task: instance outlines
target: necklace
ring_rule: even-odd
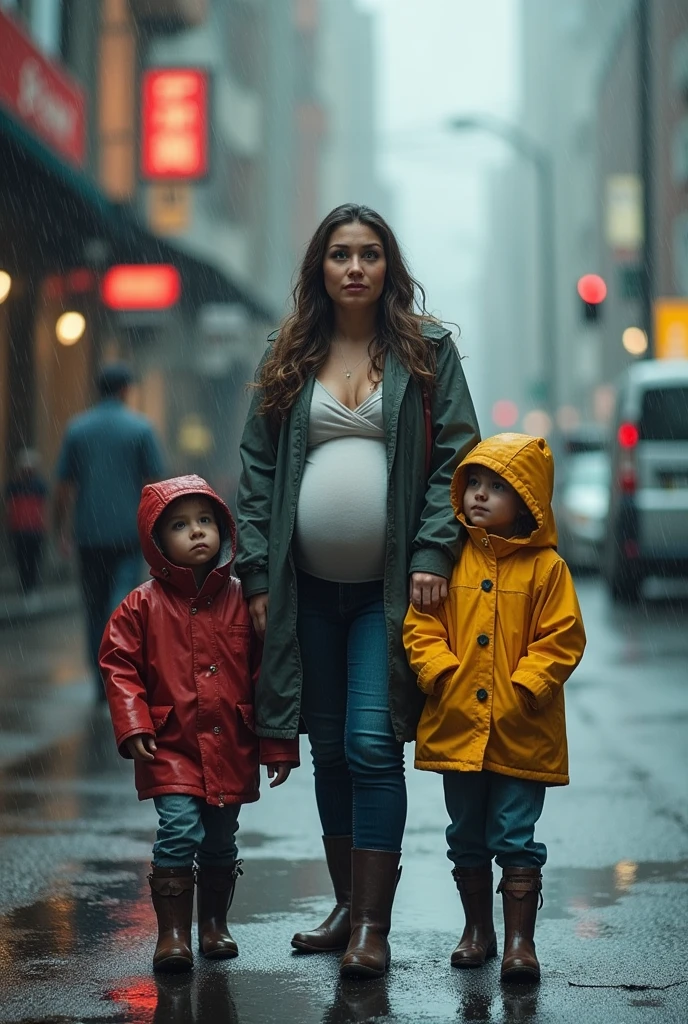
[[[344,367],[343,372],[347,379],[350,379],[354,370],[365,360],[370,358],[367,348],[364,355],[353,367],[349,368],[346,363],[340,343],[336,342],[339,354]]]

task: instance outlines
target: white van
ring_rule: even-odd
[[[688,575],[688,361],[645,360],[635,363],[628,368],[618,385],[614,426],[611,439],[611,487],[603,561],[604,574],[614,599],[632,601],[637,599],[643,579],[651,575],[679,576]]]

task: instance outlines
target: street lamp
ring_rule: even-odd
[[[454,118],[449,122],[450,129],[458,131],[480,131],[499,137],[523,157],[534,165],[538,176],[538,191],[541,274],[541,372],[546,394],[545,404],[553,419],[557,403],[557,369],[555,268],[553,160],[549,152],[531,139],[515,125],[490,116],[479,115]]]

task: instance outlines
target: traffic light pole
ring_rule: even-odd
[[[540,354],[542,379],[545,387],[547,410],[554,420],[557,407],[558,387],[558,363],[556,301],[554,178],[553,161],[548,151],[533,141],[517,126],[499,119],[481,115],[453,119],[449,126],[454,130],[477,130],[499,137],[535,167],[538,179],[538,205],[541,300],[540,304],[541,322]]]
[[[640,296],[643,324],[648,340],[648,347],[644,357],[652,359],[655,349],[653,331],[653,300],[654,296],[652,195],[653,135],[651,98],[652,82],[651,12],[649,0],[638,0],[637,16],[638,36],[638,69],[640,164],[640,172],[643,185],[643,220],[644,224],[640,281]]]

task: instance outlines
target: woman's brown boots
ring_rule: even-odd
[[[460,968],[472,968],[484,966],[486,959],[497,956],[497,942],[493,919],[493,878],[491,862],[481,866],[472,868],[456,867],[452,871],[464,910],[466,922],[462,937],[451,955],[451,965]]]
[[[399,863],[400,853],[372,850],[352,849],[352,836],[327,837],[323,838],[328,867],[337,902],[333,910],[323,923],[313,931],[295,933],[291,945],[301,952],[331,952],[346,949],[341,965],[341,976],[380,977],[389,967],[390,953],[387,937],[390,929],[392,904],[400,873]]]
[[[334,837],[324,836],[323,841],[328,869],[335,893],[336,904],[333,910],[318,928],[308,932],[298,932],[292,938],[291,945],[300,952],[313,953],[331,952],[346,949],[351,933],[350,911],[351,899],[351,873],[352,837],[348,835]]]
[[[152,901],[158,924],[158,938],[153,960],[154,971],[174,973],[189,971],[193,965],[191,942],[194,884],[193,868],[165,868],[153,866],[149,878]],[[238,956],[238,947],[228,930],[226,917],[233,898],[237,878],[242,872],[239,861],[225,868],[198,868],[197,879],[199,949],[204,956],[211,959],[232,958]]]
[[[382,976],[390,966],[390,948],[387,939],[391,925],[391,914],[395,892],[401,873],[399,866],[400,853],[356,848],[352,850],[352,877],[351,936],[340,967],[341,977],[373,978]]]
[[[534,935],[537,912],[542,903],[542,876],[539,868],[507,867],[503,871],[497,891],[502,894],[505,930],[504,953],[501,968],[501,980],[508,982],[537,982],[540,978],[540,966],[535,952]],[[479,967],[498,952],[493,921],[492,872],[490,863],[476,868],[455,868],[452,873],[461,897],[466,919],[466,923],[462,937],[451,956],[451,965],[460,968]]]
[[[534,934],[537,911],[542,905],[542,876],[539,868],[513,867],[505,868],[497,891],[502,893],[505,927],[505,942],[501,973],[501,981],[535,982],[540,980],[540,966],[535,952]]]

